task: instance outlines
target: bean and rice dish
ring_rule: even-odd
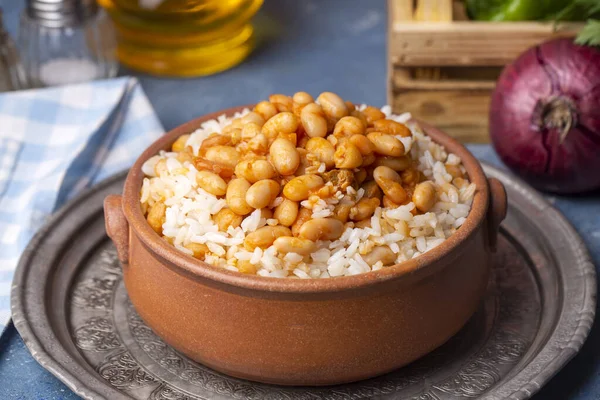
[[[147,160],[141,169],[145,175],[141,191],[141,208],[153,230],[182,252],[213,265],[233,271],[269,277],[310,279],[354,275],[378,270],[416,257],[436,247],[460,228],[469,213],[476,188],[469,180],[459,158],[431,140],[406,114],[392,115],[389,107],[356,106],[331,92],[321,93],[316,100],[308,93],[299,92],[291,96],[276,94],[257,104],[253,110],[246,109],[230,118],[223,116],[203,123],[198,130],[180,137],[172,144],[171,151],[163,151]]]

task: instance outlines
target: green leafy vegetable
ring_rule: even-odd
[[[570,4],[560,11],[554,16],[555,23],[562,21],[580,21],[587,20],[586,24],[575,40],[576,43],[581,45],[596,46],[600,46],[600,0],[572,0]]]
[[[561,21],[588,21],[575,40],[576,44],[592,46],[600,46],[600,0],[466,0],[467,11],[470,17],[476,20],[499,21],[515,21],[538,20],[555,21],[555,26]]]
[[[466,4],[469,15],[472,19],[492,21],[513,21],[536,20],[541,20],[546,18],[550,15],[555,15],[562,10],[570,6],[573,0],[466,0]]]
[[[600,20],[589,19],[584,27],[577,37],[575,43],[582,45],[595,46],[600,46]]]
[[[570,4],[569,4],[561,10],[555,15],[550,17],[556,21],[581,21],[594,16],[595,15],[600,14],[600,0],[571,0]]]

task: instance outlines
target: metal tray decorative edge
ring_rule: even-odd
[[[508,215],[502,226],[498,249],[487,294],[480,308],[463,329],[441,348],[408,366],[383,376],[350,384],[327,387],[282,387],[251,382],[226,376],[192,361],[170,348],[144,324],[127,298],[114,248],[105,235],[102,207],[104,196],[121,191],[125,175],[121,174],[107,180],[73,200],[49,220],[29,244],[22,257],[14,279],[11,297],[13,321],[34,358],[76,393],[86,399],[139,399],[162,400],[229,399],[383,399],[440,400],[473,398],[526,400],[536,392],[578,352],[590,331],[594,317],[596,297],[595,269],[580,237],[563,216],[523,182],[495,168],[484,165],[485,174],[502,180],[510,197]]]

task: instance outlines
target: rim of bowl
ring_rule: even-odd
[[[489,188],[486,177],[480,164],[467,148],[453,138],[434,127],[415,119],[411,120],[418,124],[433,141],[443,146],[446,150],[459,156],[471,183],[476,183],[476,190],[470,212],[462,226],[441,244],[417,257],[395,265],[378,270],[351,276],[334,277],[323,279],[296,279],[265,277],[240,273],[213,266],[180,251],[160,237],[148,224],[142,213],[139,201],[139,196],[144,175],[141,168],[145,161],[171,145],[177,137],[195,131],[204,122],[225,114],[228,117],[246,108],[253,109],[253,104],[230,108],[209,114],[180,125],[164,135],[147,148],[138,158],[129,171],[125,183],[122,202],[122,207],[130,228],[129,234],[135,234],[144,245],[156,256],[162,258],[166,267],[184,275],[196,279],[206,279],[230,286],[269,292],[300,293],[312,293],[335,292],[359,288],[407,276],[417,271],[425,272],[426,267],[447,256],[455,250],[476,231],[485,219],[489,201]]]

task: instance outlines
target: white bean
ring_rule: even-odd
[[[293,175],[300,163],[300,157],[293,143],[286,139],[280,138],[274,141],[271,146],[269,152],[270,152],[271,160],[276,170],[282,175]]]

